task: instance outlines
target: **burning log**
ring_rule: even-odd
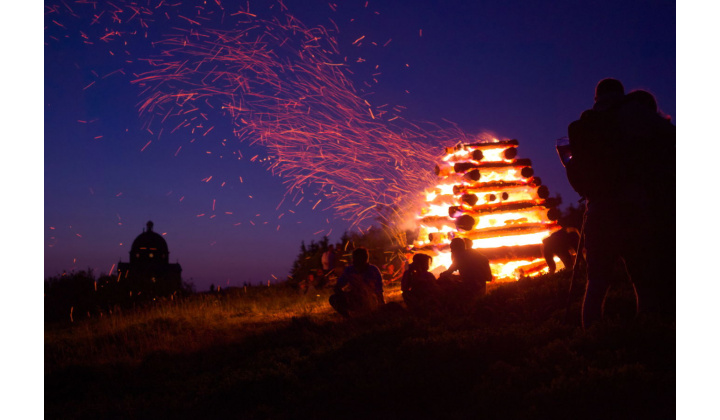
[[[467,149],[481,149],[479,150],[487,149],[491,149],[503,147],[507,147],[512,146],[517,147],[519,144],[518,140],[514,139],[510,139],[512,140],[508,140],[496,142],[489,142],[471,143],[463,145]]]
[[[550,208],[556,206],[551,206],[544,201],[539,202],[535,201],[524,201],[522,202],[514,202],[483,205],[474,206],[470,208],[461,207],[460,209],[463,213],[473,215],[483,215],[491,213],[499,213],[513,211],[518,211],[536,208],[538,209],[543,208]]]
[[[535,186],[520,182],[490,182],[473,186],[453,186],[453,193],[456,195],[463,194],[461,200],[474,206],[478,199],[478,194],[484,194],[487,202],[492,202],[498,199],[503,201],[508,199],[511,194],[516,195],[521,194],[524,199],[547,199],[549,196],[549,189],[543,185]],[[496,196],[494,197],[488,197],[488,193]],[[475,198],[468,197],[475,196]]]
[[[513,192],[520,191],[526,191],[529,189],[534,189],[539,197],[544,199],[550,197],[550,190],[545,185],[541,185],[537,183],[513,182],[486,182],[486,183],[475,185],[457,185],[453,186],[453,194],[458,195],[464,193],[468,194],[494,192],[499,191]]]
[[[450,165],[445,165],[441,166],[438,164],[436,164],[434,171],[436,175],[440,177],[449,176],[452,172],[452,166]]]
[[[444,243],[449,242],[451,238],[449,236],[447,232],[434,232],[428,234],[428,238],[431,243],[436,244],[440,244]]]
[[[461,206],[451,206],[448,210],[448,215],[455,220],[455,225],[458,229],[465,230],[470,230],[476,227],[479,217],[486,217],[490,215],[516,214],[520,215],[530,211],[540,212],[551,221],[556,221],[560,218],[561,214],[560,210],[556,207],[552,206],[545,202],[539,204],[535,202],[512,202],[503,204],[479,206],[475,206],[469,209]],[[517,220],[523,219],[519,216]]]
[[[472,150],[489,150],[501,148],[517,147],[520,143],[515,139],[511,139],[513,140],[509,140],[494,142],[483,142],[464,144],[461,143],[453,147],[445,147],[445,155],[451,156],[456,153],[461,151]]]
[[[521,181],[515,181],[511,182],[503,181],[495,181],[491,182],[479,183],[474,184],[456,185],[453,186],[453,194],[458,195],[464,193],[487,192],[485,191],[503,190],[516,187],[521,188],[531,184]]]
[[[542,206],[537,205],[521,210],[511,210],[486,212],[485,214],[471,212],[456,206],[451,207],[448,212],[450,216],[456,220],[456,226],[471,227],[463,230],[477,229],[481,229],[489,227],[504,226],[521,223],[537,223],[544,222],[546,219],[553,220],[548,214],[554,209],[547,210]],[[472,220],[465,218],[457,220],[464,216],[470,216]]]
[[[557,221],[560,219],[561,215],[561,211],[555,207],[551,207],[547,212],[547,216],[549,220],[553,221]]]
[[[463,174],[466,178],[474,181],[478,181],[482,178],[492,181],[490,175],[494,174],[502,178],[509,178],[510,171],[519,171],[523,178],[531,178],[534,174],[534,169],[521,163],[519,164],[515,162],[511,163],[502,162],[491,165],[480,165],[469,162],[462,162],[454,165],[453,169],[456,173]],[[448,176],[452,176],[451,172]]]
[[[472,230],[476,223],[476,219],[471,216],[467,215],[462,215],[455,220],[455,225],[458,230],[464,231],[468,231]]]
[[[480,230],[468,230],[460,236],[472,239],[482,239],[500,236],[522,235],[545,232],[551,233],[553,229],[557,230],[558,226],[556,224],[542,223],[530,223],[532,224],[515,225],[492,228],[488,228]]]
[[[447,157],[446,162],[461,162],[471,160],[479,162],[489,156],[488,160],[492,160],[492,157],[508,160],[514,159],[517,155],[517,148],[513,146],[504,149],[495,147],[493,148],[485,148],[485,152],[480,149],[475,149],[469,152],[464,150],[463,153],[455,153]]]
[[[544,259],[539,260],[541,261],[531,262],[526,265],[517,268],[516,271],[519,271],[518,276],[530,276],[539,274],[543,272],[547,266],[547,265]]]
[[[446,162],[435,165],[435,172],[437,176],[447,176],[455,172],[465,172],[468,170],[458,170],[458,164],[461,168],[467,165],[474,165],[477,167],[495,167],[500,164],[508,164],[517,163],[526,166],[530,166],[529,159],[521,159],[514,162],[513,161],[517,155],[517,147],[510,147],[503,150],[496,150],[495,156],[501,160],[499,161],[495,160],[482,162],[486,155],[479,149],[472,150],[472,152],[459,155],[451,155]],[[473,169],[472,166],[468,166],[468,169]]]
[[[543,258],[542,249],[542,244],[530,244],[532,245],[511,246],[507,246],[492,248],[476,248],[489,259],[491,263],[498,263],[502,264],[519,259],[530,259]],[[436,256],[444,252],[449,252],[450,248],[450,244],[446,243],[441,245],[430,244],[420,247],[415,247],[412,252],[420,253],[424,253],[432,256]]]
[[[481,174],[479,170],[475,169],[465,174],[464,177],[465,178],[469,180],[475,181],[479,181]]]
[[[464,162],[454,163],[453,168],[456,173],[463,173],[473,169],[510,168],[522,169],[526,167],[530,167],[531,163],[530,159],[517,159],[512,162],[484,162],[480,163]]]
[[[547,269],[542,254],[541,240],[560,227],[554,221],[559,219],[558,200],[550,197],[550,191],[534,173],[530,159],[517,159],[517,140],[500,141],[457,145],[447,149],[442,161],[435,168],[435,172],[442,181],[428,197],[427,216],[421,219],[422,227],[413,250],[439,257],[434,267],[449,265],[449,241],[455,237],[467,238],[473,241],[474,248],[480,249],[491,261],[491,270],[498,279],[514,279],[523,274],[533,275]],[[443,214],[447,208],[447,217]]]
[[[482,178],[484,182],[491,182],[503,179],[510,181],[521,181],[526,182],[533,177],[535,171],[530,167],[517,167],[507,163],[501,168],[486,167],[473,169],[463,173],[458,173],[453,170],[446,175],[439,175],[440,178],[444,178],[444,182],[453,182],[457,184],[466,183],[469,181],[476,183]]]
[[[476,204],[479,199],[477,195],[475,194],[464,194],[461,198],[461,203],[466,204],[470,206],[474,206]]]
[[[503,153],[504,157],[509,160],[514,159],[517,155],[517,148],[514,147],[506,149]]]

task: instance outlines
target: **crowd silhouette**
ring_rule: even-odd
[[[608,77],[597,84],[593,106],[568,126],[568,148],[562,155],[569,182],[584,200],[585,206],[582,222],[561,223],[562,228],[543,240],[543,254],[551,274],[557,271],[556,256],[566,269],[577,269],[576,259],[584,259],[587,278],[581,317],[583,327],[588,328],[602,318],[605,299],[614,281],[613,270],[621,263],[634,287],[637,313],[655,315],[675,319],[675,256],[673,247],[675,228],[675,128],[668,117],[662,114],[653,95],[645,90],[636,90],[626,94],[622,82]],[[412,254],[412,262],[402,274],[401,287],[403,300],[408,310],[417,315],[460,308],[467,310],[485,296],[487,283],[493,280],[488,259],[467,240],[455,237],[451,242],[452,265],[437,278],[429,271],[432,257],[421,253]],[[345,268],[338,280],[329,304],[341,315],[370,311],[384,305],[383,276],[377,266],[369,264],[367,248],[353,250],[353,264]],[[323,273],[331,272],[335,252],[330,248],[322,255]]]

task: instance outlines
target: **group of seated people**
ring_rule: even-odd
[[[453,262],[449,268],[441,274],[438,279],[429,271],[431,256],[419,253],[413,256],[412,262],[404,273],[401,282],[403,299],[409,311],[418,314],[426,313],[443,308],[447,309],[450,304],[454,308],[467,307],[485,294],[486,283],[493,280],[488,259],[478,251],[472,249],[472,243],[461,238],[454,238],[450,245]],[[377,267],[369,263],[369,254],[365,248],[356,248],[352,254],[353,265],[347,267],[336,283],[334,294],[330,296],[329,303],[338,313],[349,319],[352,313],[368,312],[378,308],[384,304],[382,275]]]
[[[466,239],[454,238],[450,245],[452,260],[451,266],[439,275],[438,280],[429,270],[432,258],[425,254],[414,254],[412,263],[402,277],[401,286],[403,299],[409,311],[416,314],[425,314],[438,310],[448,310],[453,308],[466,309],[479,298],[485,295],[486,289],[486,283],[493,279],[488,258],[476,250],[472,249],[472,242]]]

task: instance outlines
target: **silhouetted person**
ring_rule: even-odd
[[[647,201],[656,201],[667,202],[669,197],[675,197],[675,129],[670,122],[670,118],[659,111],[655,97],[649,92],[642,90],[634,90],[626,95],[625,102],[625,108],[633,109],[635,113],[644,115],[646,119],[651,120],[654,127],[651,136],[644,136],[643,130],[647,129],[645,123],[635,124],[631,135],[639,139],[634,152],[639,154],[646,153],[649,158],[637,163],[636,171],[643,188],[647,189]],[[675,217],[674,206],[662,207],[658,210],[673,210],[663,217]],[[661,121],[658,116],[668,122]]]
[[[644,107],[653,112],[658,112],[658,106],[655,97],[650,93],[644,90],[634,90],[626,95],[625,100],[629,102],[633,101],[637,102],[640,106]]]
[[[569,124],[568,131],[572,158],[566,167],[570,183],[586,200],[585,243],[588,281],[583,307],[583,324],[585,328],[602,317],[604,300],[611,283],[613,267],[618,258],[622,258],[635,288],[638,313],[655,313],[675,317],[675,260],[674,249],[666,244],[674,243],[675,127],[652,107],[644,94],[625,96],[622,84],[615,79],[603,79],[596,87],[595,106],[581,115],[581,119]]]
[[[377,266],[369,264],[369,255],[366,248],[356,248],[352,254],[353,264],[345,269],[338,279],[334,289],[334,294],[329,297],[329,304],[344,317],[349,318],[352,312],[366,312],[375,309],[384,304],[382,277],[380,271]]]
[[[448,270],[440,274],[440,285],[447,290],[448,298],[455,300],[461,304],[470,304],[480,297],[485,295],[486,287],[486,283],[492,281],[492,275],[488,258],[478,251],[466,246],[466,242],[461,238],[454,238],[450,244],[452,263]],[[458,275],[452,274],[458,270]]]
[[[314,284],[316,289],[320,289],[326,286],[327,282],[327,278],[328,274],[321,268],[318,268],[316,271],[315,278],[316,280]]]
[[[313,293],[317,287],[318,279],[315,274],[311,272],[307,276],[300,284],[300,293],[305,295]]]
[[[384,280],[386,285],[387,284],[401,279],[404,274],[406,265],[405,257],[401,254],[395,254],[388,263],[384,265],[382,271]]]
[[[334,245],[331,244],[326,251],[322,254],[321,258],[322,268],[324,270],[324,274],[327,275],[335,268],[336,262],[336,256],[334,248]]]
[[[401,283],[402,297],[409,311],[418,314],[424,314],[432,311],[438,309],[440,291],[437,284],[435,276],[429,272],[429,269],[432,258],[425,254],[414,254],[412,262],[402,276]]]
[[[564,227],[542,240],[543,255],[548,266],[550,274],[556,273],[556,264],[554,260],[554,256],[558,256],[566,269],[572,269],[574,263],[580,236],[577,229],[570,227],[566,228]]]

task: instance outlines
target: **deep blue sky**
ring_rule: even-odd
[[[105,45],[89,46],[64,38],[44,45],[44,233],[45,277],[67,270],[93,268],[97,274],[106,274],[117,261],[127,261],[130,245],[149,219],[168,241],[171,261],[181,263],[184,277],[202,291],[212,283],[221,285],[264,282],[286,276],[302,241],[318,240],[328,233],[334,242],[349,225],[328,210],[312,209],[312,196],[298,206],[283,204],[276,210],[285,190],[281,179],[271,176],[260,163],[234,159],[217,147],[217,140],[235,141],[220,123],[211,137],[189,145],[178,136],[145,132],[137,108],[139,89],[129,83],[130,74],[100,78],[121,66]],[[358,88],[377,65],[381,74],[368,99],[375,105],[385,103],[407,107],[402,116],[410,120],[438,122],[448,119],[470,134],[488,131],[520,141],[519,156],[532,159],[535,172],[554,193],[562,194],[565,206],[579,198],[569,187],[554,149],[554,140],[565,135],[567,125],[592,104],[594,85],[605,76],[619,78],[628,90],[642,88],[655,94],[661,110],[675,118],[676,86],[675,3],[671,1],[564,1],[542,2],[513,1],[491,2],[397,0],[389,2],[363,0],[339,2],[334,12],[326,1],[287,0],[288,11],[309,26],[338,24],[340,53],[353,63]],[[263,149],[240,145],[245,156],[264,155]],[[130,58],[136,60],[146,51],[139,46]],[[160,35],[168,29],[157,24],[151,33]],[[63,22],[72,34],[83,28]],[[363,46],[352,45],[360,36],[365,36]],[[50,31],[58,30],[46,20]]]

